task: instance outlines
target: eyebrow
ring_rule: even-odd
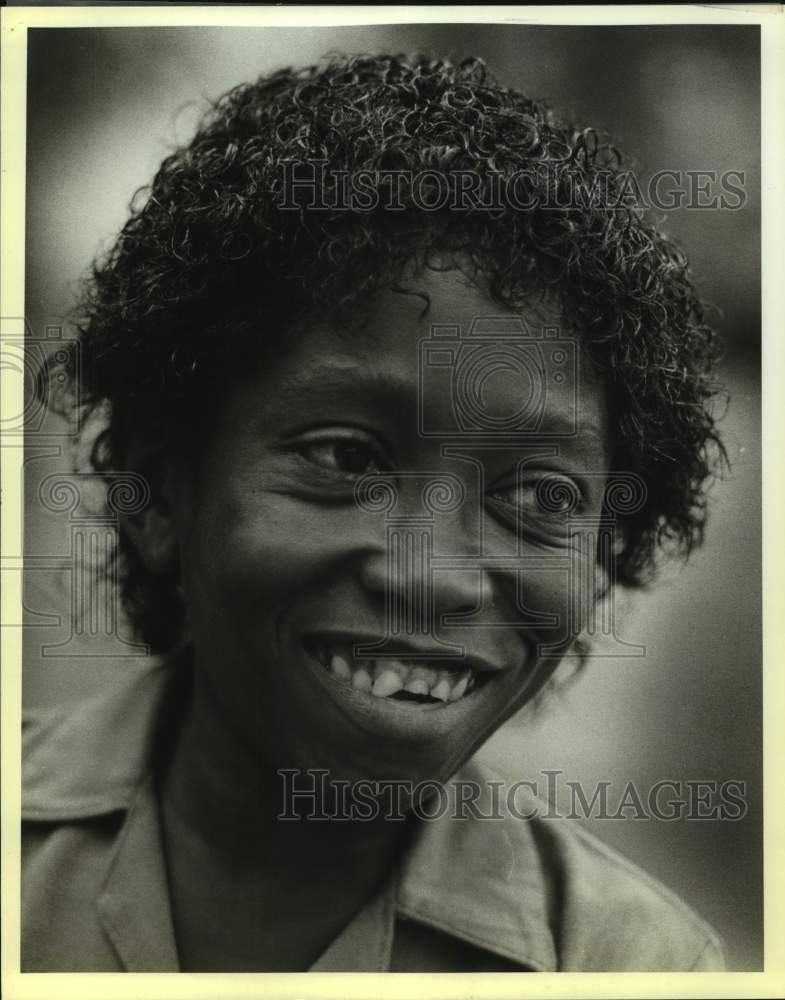
[[[573,422],[558,414],[546,413],[543,417],[541,426],[534,433],[544,437],[576,438],[589,436],[595,438],[600,442],[604,442],[604,436],[598,424],[593,421],[587,421],[578,417],[578,428],[576,433]]]
[[[390,372],[376,371],[368,366],[352,360],[340,361],[333,358],[318,366],[311,364],[292,369],[281,377],[276,389],[284,402],[301,406],[304,392],[311,397],[329,399],[349,393],[377,407],[408,405],[417,406],[420,387],[419,379],[415,382]],[[560,414],[546,412],[539,427],[535,430],[520,432],[521,436],[533,438],[557,438],[584,442],[588,436],[604,447],[605,437],[601,429],[595,422],[578,419],[578,433],[574,433],[574,423]],[[500,438],[498,448],[510,447],[510,439]],[[484,437],[489,432],[479,431],[475,436]],[[463,432],[458,436],[471,438],[471,433]]]
[[[289,371],[278,382],[277,390],[283,399],[302,402],[303,392],[328,397],[348,392],[368,397],[371,402],[378,402],[380,398],[399,403],[403,397],[408,397],[412,403],[416,403],[419,385],[392,373],[375,371],[367,366],[351,362],[341,363],[333,360],[326,362],[324,366],[309,365]]]

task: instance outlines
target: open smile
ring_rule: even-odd
[[[336,682],[371,696],[419,705],[427,704],[436,705],[458,701],[467,697],[487,680],[488,675],[462,659],[447,659],[425,654],[420,658],[416,656],[384,656],[373,659],[355,657],[353,651],[356,643],[331,637],[313,637],[305,641],[306,649]]]
[[[489,717],[504,709],[514,692],[509,689],[522,674],[529,657],[524,649],[517,664],[498,663],[471,654],[446,657],[443,650],[424,648],[405,642],[395,648],[395,655],[378,655],[374,658],[355,656],[357,648],[379,643],[379,635],[362,635],[324,630],[299,635],[299,642],[311,674],[326,696],[350,724],[378,737],[406,743],[429,743],[456,733],[464,734],[476,724],[470,720]]]

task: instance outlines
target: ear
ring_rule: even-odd
[[[144,566],[152,575],[170,575],[176,571],[178,550],[175,511],[168,475],[151,473],[148,468],[148,479],[150,486],[150,499],[143,509],[123,518],[121,524],[123,530],[141,559]]]
[[[168,575],[174,572],[177,562],[177,546],[173,520],[170,514],[152,502],[145,512],[126,517],[123,523],[123,529],[139,555],[146,569],[153,575]]]

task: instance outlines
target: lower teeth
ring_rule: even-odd
[[[402,690],[389,697],[394,700],[413,702],[422,704],[427,703],[440,703],[439,699],[433,698],[429,695],[424,695],[418,694],[404,690]]]

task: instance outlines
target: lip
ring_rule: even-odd
[[[477,654],[461,652],[453,653],[446,648],[419,646],[404,639],[395,638],[394,645],[391,641],[388,648],[380,649],[379,656],[431,662],[436,666],[439,662],[450,663],[459,662],[466,667],[479,673],[485,674],[502,672],[510,668]],[[383,642],[378,636],[369,636],[337,630],[322,629],[313,631],[303,636],[304,644],[316,639],[323,640],[334,645],[349,645],[355,647],[381,647]],[[377,658],[366,651],[358,654],[360,658],[369,659]]]
[[[396,653],[411,659],[460,661],[487,676],[487,680],[457,701],[421,704],[377,697],[359,690],[333,677],[309,650],[309,639],[317,635],[320,639],[348,642],[357,646],[379,642],[378,636],[359,636],[355,633],[320,630],[297,639],[306,668],[341,714],[353,725],[369,734],[396,742],[409,743],[427,743],[440,740],[462,727],[473,717],[486,715],[498,698],[498,686],[502,677],[511,673],[511,669],[493,664],[485,658],[476,656],[452,657],[403,642],[396,646]]]

